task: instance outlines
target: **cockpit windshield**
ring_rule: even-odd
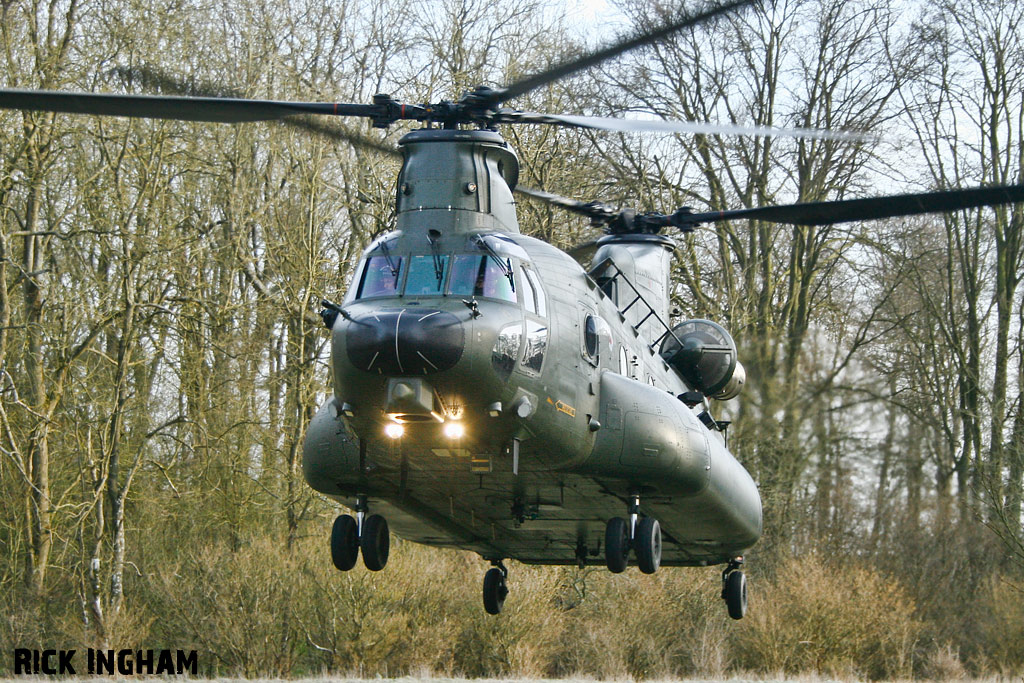
[[[417,255],[411,257],[405,289],[405,296],[421,296],[438,295],[442,294],[448,259],[448,255]]]
[[[523,248],[503,235],[478,235],[468,237],[465,248],[468,253],[443,254],[435,248],[432,253],[399,256],[383,241],[367,250],[374,255],[365,257],[355,298],[406,296],[412,297],[449,296],[490,298],[516,303],[517,295],[514,271],[529,261],[529,256]],[[532,293],[528,305],[530,311],[536,313]]]
[[[358,292],[356,298],[363,298],[395,295],[398,291],[400,280],[405,259],[401,257],[385,256],[372,256],[367,260]]]
[[[453,259],[451,275],[448,290],[449,294],[459,296],[478,296],[499,299],[515,303],[516,297],[510,271],[504,268],[490,256],[474,254],[456,254]]]

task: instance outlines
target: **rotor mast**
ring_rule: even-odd
[[[498,133],[484,130],[463,130],[443,128],[415,130],[405,135],[399,142],[404,158],[397,189],[397,228],[405,234],[418,231],[436,231],[444,236],[480,230],[519,233],[513,193],[518,179],[519,165],[517,157]]]

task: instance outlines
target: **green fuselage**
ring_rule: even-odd
[[[312,487],[352,507],[357,495],[365,495],[398,535],[422,543],[471,549],[490,559],[511,558],[532,563],[569,564],[586,557],[599,564],[606,519],[623,514],[630,495],[639,494],[642,514],[658,518],[664,536],[663,565],[698,565],[725,562],[756,542],[761,530],[760,500],[753,480],[726,449],[718,432],[707,428],[677,396],[689,389],[651,343],[662,333],[638,323],[637,308],[620,314],[632,298],[623,288],[601,287],[574,259],[550,245],[518,233],[510,185],[515,184],[516,159],[495,133],[424,130],[405,139],[406,160],[400,180],[398,229],[368,247],[331,334],[334,393],[310,425],[304,451],[304,474]],[[667,240],[636,239],[613,244],[607,252],[629,264],[639,291],[661,308],[657,269]]]

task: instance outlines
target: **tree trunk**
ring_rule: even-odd
[[[25,357],[26,372],[29,382],[28,404],[33,412],[36,423],[32,431],[29,449],[30,455],[30,518],[29,536],[31,540],[29,548],[27,583],[32,592],[40,596],[44,593],[45,583],[52,543],[50,485],[49,476],[49,422],[45,417],[48,401],[44,372],[46,363],[43,330],[43,319],[45,295],[41,279],[44,265],[39,227],[40,196],[42,181],[38,175],[31,182],[26,207],[23,265],[23,291],[27,338]]]

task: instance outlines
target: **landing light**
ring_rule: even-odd
[[[443,428],[445,436],[451,439],[459,439],[463,437],[465,433],[465,426],[460,422],[446,422]]]
[[[401,438],[404,434],[404,426],[398,423],[390,423],[385,426],[384,431],[387,436],[392,439],[396,439]]]

